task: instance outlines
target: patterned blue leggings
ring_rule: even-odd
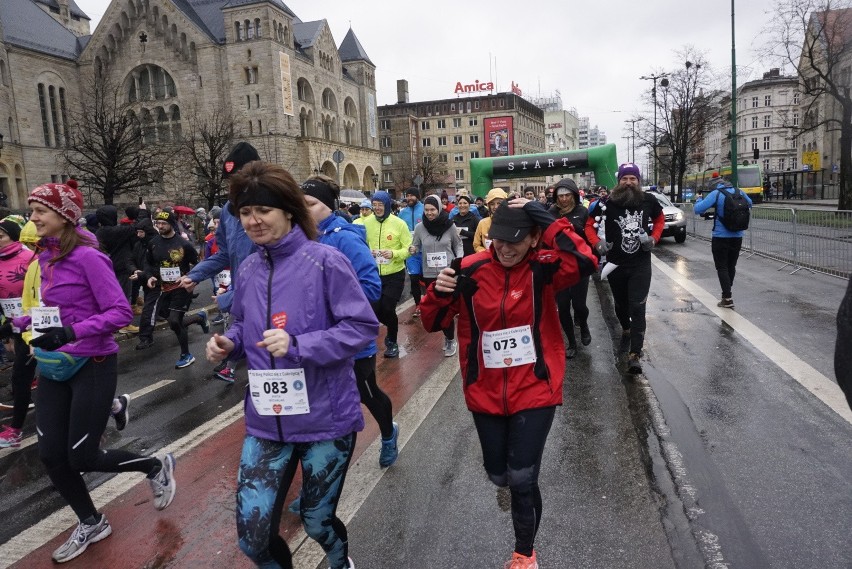
[[[283,504],[299,463],[302,465],[301,517],[306,534],[318,542],[325,551],[332,569],[345,569],[348,565],[348,538],[344,523],[336,517],[336,511],[357,435],[353,433],[337,439],[306,443],[283,443],[246,435],[242,452],[238,477],[236,518],[240,549],[262,569],[292,569],[292,556],[286,542],[278,533]]]

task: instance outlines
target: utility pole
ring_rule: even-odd
[[[734,187],[738,187],[738,182],[737,133],[736,127],[737,115],[737,91],[736,68],[735,31],[735,0],[731,0],[731,15],[732,37],[732,86],[731,117],[731,171],[731,183]]]
[[[669,86],[668,73],[662,73],[639,77],[643,80],[652,80],[653,84],[652,89],[652,95],[654,111],[654,129],[653,146],[654,168],[654,175],[653,184],[658,186],[658,175],[657,136],[657,107],[656,90],[657,80],[660,79],[660,84],[663,88]]]
[[[629,162],[635,163],[635,123],[641,119],[629,119],[624,121],[626,124],[627,122],[631,123],[631,127],[632,147],[631,146],[632,153],[632,157]]]

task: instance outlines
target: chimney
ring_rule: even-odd
[[[397,81],[397,104],[409,103],[408,83],[407,80],[401,79]]]

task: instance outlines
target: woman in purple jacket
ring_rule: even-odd
[[[82,215],[82,196],[72,179],[66,184],[51,183],[34,188],[28,199],[39,240],[38,262],[41,270],[40,305],[29,314],[12,320],[15,326],[23,330],[32,324],[33,337],[30,343],[43,360],[64,361],[81,367],[67,373],[49,369],[40,361],[36,409],[39,455],[53,484],[81,521],[69,539],[53,553],[53,560],[62,563],[81,555],[88,546],[109,536],[113,531],[105,516],[97,511],[80,472],[141,472],[146,474],[154,494],[154,506],[161,510],[170,504],[174,496],[174,460],[171,453],[149,458],[121,449],[100,449],[99,445],[110,414],[117,382],[117,353],[119,349],[112,334],[132,321],[132,310],[115,276],[109,257],[98,250],[97,240],[88,231],[77,229],[76,222]]]
[[[246,356],[250,383],[245,402],[246,435],[239,468],[237,498],[237,525],[240,547],[258,566],[292,568],[291,552],[279,534],[279,523],[285,497],[298,465],[302,465],[301,517],[306,533],[324,548],[332,569],[354,568],[348,553],[347,529],[335,513],[357,435],[364,425],[353,367],[353,357],[376,338],[379,324],[348,259],[340,251],[316,242],[317,230],[300,188],[288,172],[281,167],[256,161],[245,166],[230,182],[230,200],[256,250],[239,266],[238,283],[231,311],[234,323],[224,336],[216,334],[207,344],[207,358],[214,362]]]

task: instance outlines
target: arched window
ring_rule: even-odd
[[[262,38],[261,37],[261,21],[258,17],[254,22],[255,33],[255,37],[258,39]]]
[[[0,81],[3,85],[7,85],[6,66],[5,62],[4,60],[0,60]]]
[[[235,21],[235,31],[236,41],[242,41],[243,39],[243,35],[242,26],[241,22],[237,21],[236,23]]]
[[[254,38],[254,30],[252,24],[250,20],[246,20],[245,19],[244,24],[246,31],[246,40],[250,40]]]

